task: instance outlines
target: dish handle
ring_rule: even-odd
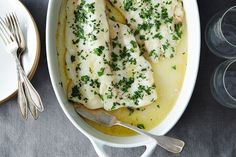
[[[95,141],[91,139],[90,140],[95,150],[99,157],[109,157],[109,156],[106,152],[104,148],[105,144],[97,141]],[[142,157],[150,157],[155,149],[157,145],[156,141],[152,141],[151,143],[149,140],[149,142],[143,145],[144,147],[145,145],[146,149],[144,152],[141,156]]]

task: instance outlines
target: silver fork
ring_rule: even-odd
[[[18,57],[20,60],[21,58],[21,56],[25,50],[26,49],[26,45],[23,34],[20,28],[19,23],[17,16],[13,13],[10,14],[5,17],[5,22],[15,38],[17,42],[19,47],[17,51]],[[21,94],[25,96],[26,93],[26,97],[28,104],[26,104],[28,107],[30,111],[30,112],[34,119],[37,119],[38,117],[38,113],[37,108],[36,108],[34,103],[35,103],[31,98],[30,93],[27,91],[24,82],[23,84],[25,88],[25,93],[23,88],[23,90],[19,88],[22,88],[22,84],[20,83],[21,85],[17,87],[21,90],[18,91],[23,91],[23,94]],[[25,109],[27,113],[27,106]],[[21,80],[21,82],[23,81],[25,80]]]
[[[24,81],[26,93],[28,93],[30,101],[32,101],[37,109],[42,112],[44,108],[43,107],[41,99],[39,95],[30,82],[27,77],[27,76],[24,71],[20,64],[20,61],[18,60],[17,53],[17,49],[19,48],[16,40],[10,31],[7,27],[2,19],[0,19],[0,35],[4,42],[7,49],[8,49],[9,53],[11,53],[14,58],[16,62],[17,69],[20,75],[20,76]],[[18,96],[22,96],[21,94]],[[23,98],[18,98],[21,99]]]
[[[13,55],[15,59],[17,65],[19,62],[17,58],[14,54],[15,54],[14,51],[17,51],[18,47],[18,46],[12,34],[10,34],[6,28],[5,29],[4,24],[2,20],[0,20],[0,34],[3,40],[6,45],[6,46]],[[18,66],[17,67],[18,86],[18,99],[17,99],[20,109],[22,116],[25,119],[27,119],[27,103],[26,96],[25,96],[21,80],[21,78]]]

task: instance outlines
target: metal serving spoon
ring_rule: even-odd
[[[147,132],[129,124],[119,121],[116,117],[108,113],[101,109],[93,110],[88,109],[82,105],[75,105],[75,109],[77,113],[78,113],[83,117],[90,120],[108,127],[111,127],[115,125],[119,125],[130,129],[138,133],[152,138],[155,139],[158,145],[163,148],[170,152],[175,153],[180,153],[182,150],[185,144],[184,142],[178,139],[173,138],[165,136],[158,136]]]

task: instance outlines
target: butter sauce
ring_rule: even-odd
[[[120,120],[142,128],[142,129],[149,130],[155,127],[163,121],[171,110],[175,103],[179,95],[181,89],[185,74],[187,62],[187,31],[186,20],[183,23],[183,33],[182,38],[176,49],[176,53],[175,57],[171,58],[160,59],[157,63],[152,63],[154,73],[155,83],[157,87],[157,93],[158,97],[157,101],[148,106],[137,109],[123,108],[113,111],[108,112],[114,115]],[[66,8],[65,10],[67,0],[63,0],[62,2],[58,25],[57,34],[57,51],[58,55],[59,65],[61,76],[61,83],[66,93],[68,83],[70,82],[66,73],[66,66],[65,59],[66,49],[64,44],[65,42]],[[115,126],[111,128],[107,128],[90,121],[86,120],[88,124],[92,126],[98,130],[106,134],[117,136],[127,136],[134,135],[134,132],[127,129],[119,126]],[[109,12],[109,16],[110,18],[122,23],[125,23],[125,19],[118,10],[112,7],[109,2],[106,2]]]

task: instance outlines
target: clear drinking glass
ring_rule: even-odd
[[[211,85],[211,90],[212,94],[217,101],[221,104],[227,107],[232,108],[236,108],[236,59],[232,60],[228,60],[222,63],[218,66],[213,74],[210,85]]]
[[[236,58],[236,6],[234,6],[230,8],[219,12],[214,16],[212,18],[209,22],[206,28],[205,33],[205,39],[208,46],[211,51],[216,55],[220,57],[229,59]]]

